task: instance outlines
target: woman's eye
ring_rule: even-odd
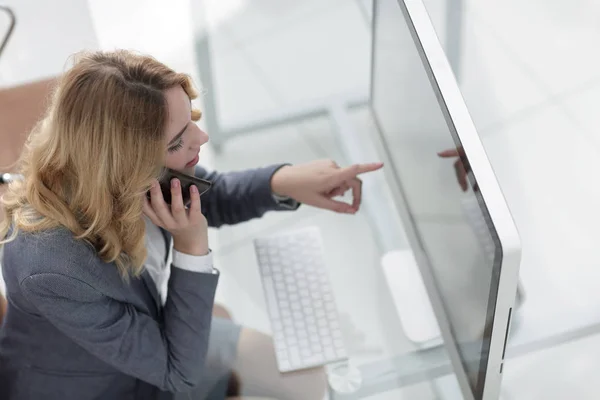
[[[180,140],[177,144],[169,148],[168,147],[168,152],[171,153],[175,152],[179,150],[183,147],[183,142],[181,141]]]

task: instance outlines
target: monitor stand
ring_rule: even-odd
[[[440,346],[443,342],[440,330],[418,266],[411,250],[394,250],[387,253],[381,258],[381,265],[396,308],[397,313],[407,338],[420,348],[426,348]]]

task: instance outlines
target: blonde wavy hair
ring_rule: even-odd
[[[197,96],[189,76],[174,71],[151,57],[125,51],[80,53],[74,57],[73,64],[59,80],[53,92],[50,104],[45,115],[29,135],[19,162],[19,171],[24,177],[23,181],[11,183],[0,202],[5,217],[0,224],[0,245],[14,240],[19,231],[36,232],[65,226],[75,237],[91,244],[105,262],[115,263],[124,278],[141,273],[146,256],[145,231],[142,209],[143,199],[153,180],[159,177],[166,153],[167,141],[165,129],[169,115],[164,90],[180,85],[192,100]],[[198,120],[201,114],[195,109],[191,119]]]

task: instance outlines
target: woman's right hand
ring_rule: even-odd
[[[165,229],[172,234],[173,238],[174,249],[182,253],[193,255],[205,255],[209,253],[208,238],[208,227],[207,220],[201,212],[200,196],[196,187],[193,184],[190,189],[191,202],[188,210],[184,207],[180,181],[175,178],[171,182],[171,194],[172,198],[170,207],[164,200],[158,181],[154,182],[150,191],[150,200],[144,195],[143,213],[150,218],[153,223]]]

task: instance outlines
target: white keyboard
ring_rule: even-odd
[[[254,243],[268,311],[272,326],[277,360],[280,372],[288,372],[327,364],[333,362],[347,359],[347,354],[343,340],[338,313],[324,260],[322,241],[319,229],[311,227],[263,238],[254,239]]]

